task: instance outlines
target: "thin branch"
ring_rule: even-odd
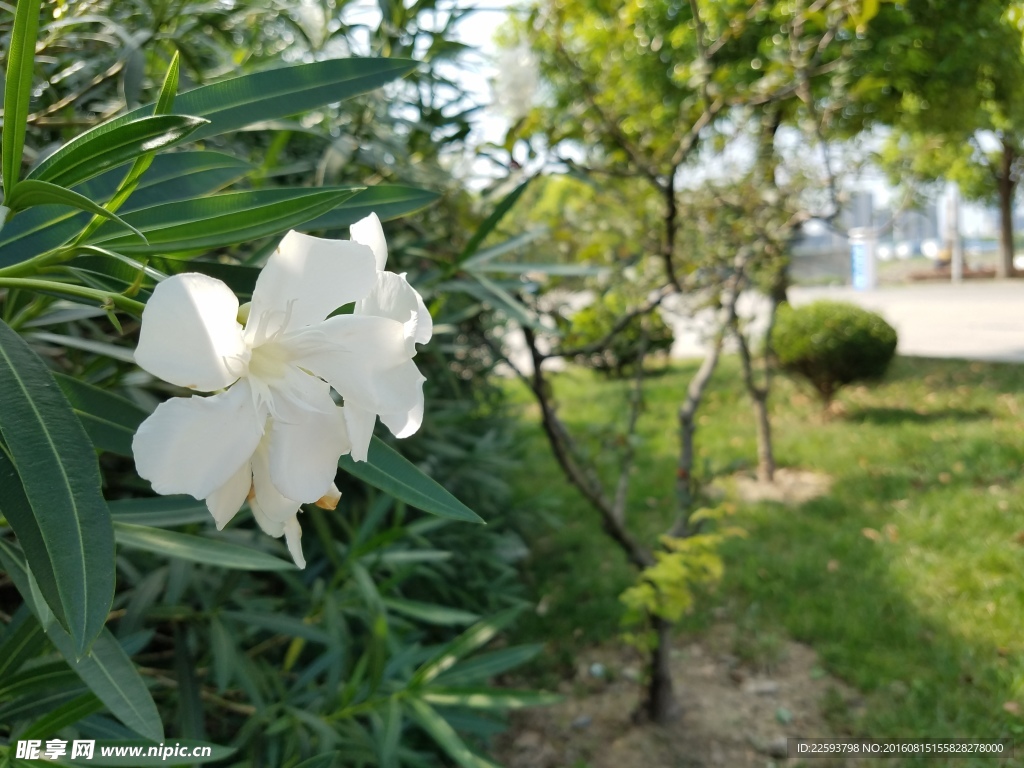
[[[524,327],[523,332],[532,357],[534,368],[530,388],[541,410],[543,427],[554,455],[567,479],[577,488],[600,515],[604,531],[618,544],[632,564],[641,570],[655,563],[652,554],[637,542],[616,515],[597,478],[592,471],[582,466],[575,457],[572,438],[555,412],[551,401],[550,388],[543,371],[544,358],[537,349],[536,338],[531,328]]]
[[[630,392],[629,405],[629,414],[625,436],[625,449],[620,461],[621,467],[612,509],[612,513],[620,525],[624,525],[630,474],[633,468],[635,455],[635,436],[639,417],[643,403],[644,362],[648,347],[649,337],[647,323],[642,323],[641,338],[635,374]]]
[[[628,324],[638,317],[646,315],[655,310],[668,296],[678,291],[672,284],[661,288],[644,304],[622,315],[616,322],[605,336],[589,344],[543,353],[538,352],[542,360],[557,357],[564,358],[589,355],[604,349]]]

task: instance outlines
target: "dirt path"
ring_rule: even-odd
[[[800,765],[799,760],[786,758],[786,737],[820,738],[833,735],[824,715],[824,708],[856,709],[861,702],[856,692],[823,672],[812,649],[802,644],[780,640],[770,663],[742,664],[733,653],[740,636],[735,625],[719,623],[695,642],[681,642],[675,655],[674,678],[682,710],[673,724],[663,727],[633,725],[630,716],[639,699],[640,655],[628,648],[598,648],[581,657],[574,679],[563,684],[564,701],[555,706],[522,713],[513,720],[513,727],[500,740],[494,757],[507,768],[762,768]],[[813,768],[835,767],[842,763],[816,759]]]

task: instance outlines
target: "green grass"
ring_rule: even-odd
[[[849,733],[875,738],[1024,737],[1024,719],[1004,710],[1004,702],[1018,702],[1024,713],[1024,548],[1016,535],[1024,529],[1024,428],[1024,366],[897,358],[883,384],[844,390],[839,396],[847,414],[826,419],[806,388],[777,377],[772,404],[778,465],[826,472],[835,480],[831,494],[796,508],[767,503],[741,507],[735,519],[750,535],[725,546],[726,576],[722,585],[685,624],[688,631],[700,631],[716,607],[742,628],[735,652],[755,655],[776,644],[779,632],[814,646],[827,670],[866,693],[866,707],[857,718],[830,704],[834,726]],[[522,622],[517,640],[546,641],[550,651],[538,681],[569,666],[583,646],[616,638],[621,610],[616,597],[634,578],[623,557],[601,534],[595,514],[564,481],[547,448],[526,394],[515,390],[521,406],[526,460],[516,478],[521,522],[533,549],[525,570],[536,600],[543,600],[545,611]],[[676,450],[675,409],[695,365],[678,364],[650,380],[630,501],[631,521],[651,539],[670,521]],[[755,455],[753,423],[734,359],[724,360],[700,413],[698,439],[700,471],[705,479],[751,466]],[[554,378],[564,418],[595,454],[615,445],[615,430],[625,419],[625,385],[572,369]],[[864,528],[884,533],[877,541],[864,534]]]

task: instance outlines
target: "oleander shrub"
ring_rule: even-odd
[[[780,367],[809,381],[827,406],[841,387],[856,381],[877,379],[883,376],[894,355],[897,344],[897,332],[880,315],[845,302],[819,301],[799,308],[786,305],[780,308],[771,339],[774,353]]]
[[[668,354],[674,341],[674,336],[670,327],[656,309],[646,316],[633,318],[602,347],[592,352],[573,356],[576,362],[612,377],[620,377],[635,369],[636,363],[646,355],[657,353]],[[631,306],[625,297],[618,293],[610,292],[601,295],[590,305],[574,313],[569,320],[563,343],[566,348],[578,348],[593,344],[609,336],[616,324],[629,310]]]

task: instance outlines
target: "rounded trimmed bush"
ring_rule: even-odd
[[[829,403],[839,388],[851,382],[881,378],[894,355],[897,344],[897,332],[879,315],[848,303],[822,300],[799,308],[783,305],[779,309],[771,339],[774,354],[782,370],[805,377],[815,387],[825,404]]]

